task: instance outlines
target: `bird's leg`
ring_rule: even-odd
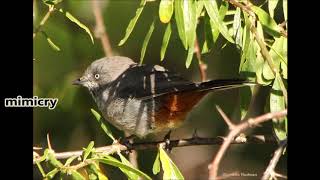
[[[165,135],[164,139],[165,143],[165,149],[167,152],[171,152],[172,148],[172,146],[170,144],[170,140],[171,130]]]

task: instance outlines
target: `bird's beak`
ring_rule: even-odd
[[[83,84],[85,81],[83,77],[82,77],[80,78],[79,78],[73,81],[72,84],[75,85],[83,85]]]

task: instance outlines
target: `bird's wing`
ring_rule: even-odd
[[[159,96],[170,93],[176,92],[185,91],[192,88],[194,89],[198,85],[190,81],[184,79],[177,74],[169,71],[161,66],[155,65],[156,66],[146,65],[137,65],[130,68],[121,75],[120,75],[118,79],[114,81],[113,87],[114,87],[120,96],[128,96],[140,99],[146,99]]]

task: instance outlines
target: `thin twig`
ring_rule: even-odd
[[[240,123],[240,124],[235,126],[229,133],[212,162],[209,166],[209,179],[212,180],[216,180],[218,176],[218,171],[219,165],[227,149],[234,140],[237,135],[247,129],[274,118],[278,118],[283,117],[287,115],[287,110],[277,112],[269,113],[259,116],[255,118],[251,118],[244,122]]]
[[[54,10],[55,10],[53,5],[50,5],[48,11],[41,21],[37,28],[36,28],[34,33],[33,31],[33,38],[35,38],[37,34],[41,29],[48,19]]]
[[[98,4],[102,2],[97,0],[93,0],[91,1],[92,5],[92,10],[94,14],[95,18],[96,25],[95,30],[95,36],[98,38],[100,38],[103,48],[105,55],[108,57],[113,55],[112,50],[107,32],[106,33],[104,22],[102,13],[101,9],[101,5],[100,4]]]
[[[274,177],[278,175],[276,174],[274,170],[284,150],[287,144],[287,139],[283,140],[280,144],[278,148],[274,153],[274,155],[272,159],[271,159],[269,164],[263,175],[262,180],[267,180],[271,177]]]
[[[264,58],[267,62],[274,76],[276,77],[277,73],[279,73],[279,69],[277,68],[273,62],[273,60],[268,50],[264,41],[257,31],[255,24],[256,19],[255,14],[250,7],[250,2],[247,3],[247,5],[245,5],[241,3],[236,0],[224,0],[226,1],[237,7],[241,8],[243,11],[247,12],[250,16],[254,17],[254,19],[251,23],[250,31],[252,32],[261,50],[261,53]],[[285,99],[286,105],[287,103],[287,89],[286,89],[282,80],[282,79],[278,82],[280,82],[280,87],[283,93],[283,95]]]
[[[221,116],[222,116],[229,128],[229,130],[235,129],[234,128],[235,126],[232,122],[222,110],[217,104],[216,107],[216,108]]]
[[[201,56],[201,52],[198,41],[197,37],[196,36],[194,51],[196,54],[198,60],[199,70],[201,78],[201,80],[202,82],[206,80],[207,78],[206,69],[207,71],[207,65],[202,61]]]
[[[165,143],[166,139],[161,141],[143,142],[130,143],[130,149],[122,144],[116,143],[111,145],[100,147],[95,148],[95,153],[102,153],[105,155],[113,154],[119,151],[136,150],[153,149],[157,149],[159,144]],[[170,140],[170,146],[173,147],[196,146],[197,145],[221,145],[225,141],[225,137],[220,136],[212,138],[203,138],[196,136],[186,139]],[[248,136],[241,139],[236,137],[230,144],[276,144],[277,140],[272,136],[256,135]],[[72,156],[81,156],[84,150],[76,150],[78,151],[60,152],[54,152],[57,159],[66,159]],[[34,159],[34,162],[38,159]],[[245,139],[245,141],[242,140]]]

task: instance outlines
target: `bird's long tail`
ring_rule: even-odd
[[[241,79],[223,79],[219,80],[212,80],[204,82],[202,82],[198,83],[198,87],[199,87],[201,91],[219,90],[224,90],[236,88],[247,86],[252,86],[257,85],[257,83],[251,82],[247,80]]]

